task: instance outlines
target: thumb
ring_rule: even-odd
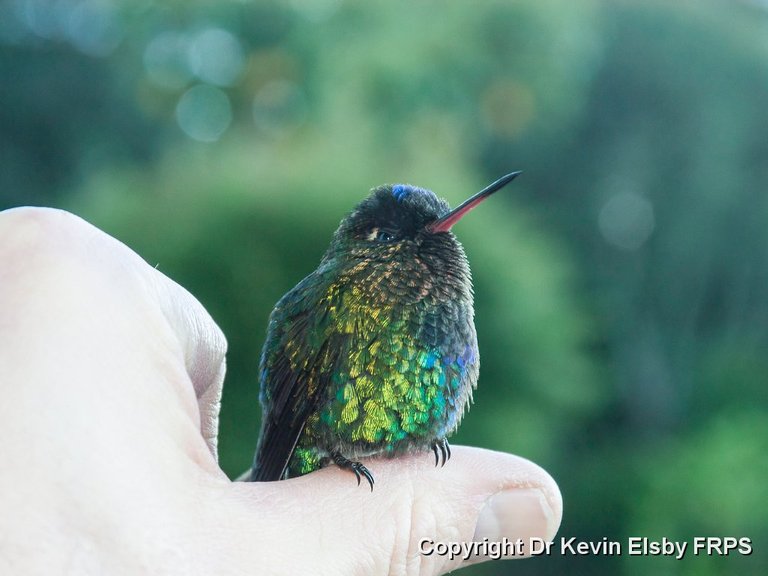
[[[527,460],[512,455],[469,447],[453,447],[453,456],[444,468],[435,468],[431,453],[418,454],[396,459],[369,459],[364,463],[376,478],[375,490],[371,493],[365,483],[358,487],[352,474],[332,466],[312,474],[287,481],[264,483],[233,483],[230,488],[238,493],[239,511],[248,530],[236,537],[247,539],[237,548],[256,554],[250,565],[261,562],[264,574],[270,572],[263,563],[267,557],[281,557],[281,567],[286,573],[379,574],[437,575],[468,565],[500,557],[520,558],[529,555],[531,537],[551,541],[560,525],[563,503],[557,485],[544,470]],[[260,542],[262,550],[255,549],[253,542]]]

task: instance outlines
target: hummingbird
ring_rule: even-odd
[[[432,449],[436,465],[444,465],[451,455],[447,437],[456,430],[471,401],[480,371],[470,268],[463,248],[451,229],[467,213],[519,175],[519,171],[503,176],[453,209],[430,190],[406,184],[377,186],[342,220],[317,269],[284,295],[272,311],[260,362],[261,431],[250,476],[250,481],[274,481],[305,475],[332,463],[355,474],[359,486],[363,476],[373,491],[374,475],[358,459],[379,455],[388,457]]]

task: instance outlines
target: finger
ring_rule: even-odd
[[[222,388],[226,369],[226,356],[227,342],[222,332],[204,308],[189,292],[154,269],[148,267],[145,271],[150,285],[154,291],[161,309],[179,342],[187,374],[193,386],[197,400],[200,418],[200,432],[215,459],[217,455],[217,437]]]
[[[126,246],[76,216],[58,209],[22,208],[2,212],[0,225],[9,241],[0,246],[0,258],[8,275],[1,304],[8,309],[4,317],[18,323],[19,330],[5,330],[1,335],[10,339],[4,349],[20,369],[41,372],[35,391],[53,400],[64,393],[71,401],[81,396],[94,404],[93,413],[112,410],[111,401],[123,407],[108,421],[116,429],[119,421],[125,421],[149,440],[152,434],[171,433],[196,461],[215,471],[216,433],[226,342],[220,330],[198,302],[190,294],[149,265]],[[191,427],[179,417],[185,415],[202,434],[206,443],[190,436]],[[30,353],[39,358],[36,362],[20,364]],[[25,354],[10,354],[11,346],[23,347]],[[208,446],[203,455],[196,445]]]
[[[205,543],[194,539],[200,531],[196,506],[205,496],[202,484],[226,482],[213,457],[210,443],[203,442],[198,404],[211,406],[203,425],[213,440],[225,346],[218,330],[191,296],[150,267],[127,247],[70,213],[47,209],[18,209],[0,213],[0,365],[0,438],[4,439],[0,473],[0,529],[10,565],[19,566],[15,573],[48,573],[52,566],[89,566],[91,572],[145,573],[148,565],[163,573],[190,573],[190,565]],[[39,554],[29,543],[45,541],[46,554]]]
[[[231,484],[230,490],[237,495],[238,511],[231,511],[234,529],[232,555],[247,563],[247,556],[263,553],[252,542],[260,542],[274,551],[284,548],[298,564],[296,570],[310,569],[312,557],[333,558],[338,564],[328,569],[341,573],[414,574],[425,575],[442,574],[468,564],[488,560],[494,552],[488,545],[508,542],[506,558],[528,557],[531,537],[551,541],[559,527],[562,511],[562,502],[556,483],[544,470],[527,460],[507,454],[466,447],[455,447],[453,457],[444,468],[435,468],[430,454],[424,453],[390,460],[371,459],[364,462],[376,478],[375,491],[359,490],[350,474],[333,466],[294,480],[268,483]],[[261,523],[274,528],[267,534],[254,534]]]

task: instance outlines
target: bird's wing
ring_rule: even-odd
[[[251,477],[252,481],[271,481],[281,479],[308,418],[327,389],[340,357],[344,353],[346,336],[331,329],[330,315],[336,304],[333,295],[336,291],[330,289],[317,272],[308,277],[282,298],[271,315],[267,338],[261,361],[261,399],[263,407],[262,425]]]

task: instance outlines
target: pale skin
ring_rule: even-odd
[[[559,490],[550,476],[535,464],[516,456],[469,447],[453,446],[453,456],[444,468],[435,468],[432,452],[391,460],[369,459],[364,463],[377,473],[375,491],[357,485],[352,475],[333,466],[301,478],[270,483],[231,482],[216,464],[216,439],[226,346],[224,335],[195,298],[112,237],[69,213],[48,209],[23,208],[0,212],[0,453],[0,574],[370,574],[437,575],[486,558],[476,556],[469,561],[419,553],[422,540],[449,542],[554,537],[563,512]]]

